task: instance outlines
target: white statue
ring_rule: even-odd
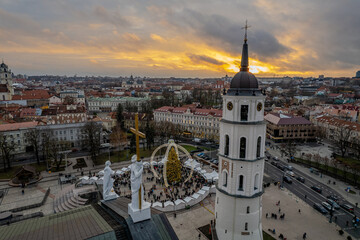
[[[142,161],[137,161],[137,155],[133,155],[131,161],[132,162],[131,169],[131,179],[130,177],[131,182],[132,202],[131,204],[133,209],[140,209],[143,204],[144,200],[144,191],[142,183],[142,178],[143,166]],[[141,199],[141,207],[139,204],[139,195]]]
[[[137,161],[137,155],[133,155],[131,161],[132,163],[130,167],[131,171],[131,179],[130,177],[131,182],[132,202],[128,204],[128,212],[131,217],[133,222],[136,223],[142,221],[147,220],[151,218],[151,204],[145,201],[144,200],[144,188],[142,183],[142,179],[143,165],[142,161]]]
[[[114,180],[113,180],[111,176],[113,171],[110,167],[111,163],[110,161],[106,161],[104,170],[103,185],[103,198],[106,202],[106,200],[111,200],[118,197],[118,195],[114,192],[113,185]]]

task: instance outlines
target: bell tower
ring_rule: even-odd
[[[264,167],[264,152],[265,144],[266,124],[264,120],[264,107],[265,96],[259,88],[257,79],[253,74],[249,72],[248,55],[247,32],[248,25],[246,23],[245,28],[245,36],[243,46],[240,72],[235,75],[231,82],[230,89],[223,95],[223,116],[220,125],[219,168],[219,179],[217,185],[215,204],[215,213],[216,231],[218,238],[222,240],[245,239],[257,240],[263,239],[261,219],[262,215],[262,199],[263,187],[262,187]]]

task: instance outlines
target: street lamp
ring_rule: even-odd
[[[330,212],[329,223],[332,223],[332,219],[334,211],[334,203],[332,203],[331,206]]]

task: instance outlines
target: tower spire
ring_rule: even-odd
[[[250,26],[247,23],[247,19],[245,26],[241,29],[245,29],[245,33],[243,47],[242,51],[241,66],[240,71],[245,72],[243,71],[248,72],[249,70],[248,57],[248,53],[247,36],[247,30]]]

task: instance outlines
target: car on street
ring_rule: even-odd
[[[280,170],[284,171],[285,169],[285,167],[283,165],[279,164],[277,166]]]
[[[304,178],[300,176],[299,175],[296,179],[301,182],[304,183],[305,183],[305,178]]]
[[[336,202],[338,202],[338,197],[337,196],[332,194],[332,195],[327,196],[327,198],[332,200]]]
[[[291,171],[286,171],[285,174],[291,176],[291,177],[295,177],[295,174]]]
[[[322,206],[329,211],[331,211],[332,207],[329,203],[326,202],[322,202]]]
[[[218,162],[220,161],[216,160],[212,162],[214,163],[212,164],[218,165],[220,163]]]
[[[199,157],[200,157],[204,155],[205,153],[204,154],[203,152],[196,155]]]
[[[291,184],[292,182],[292,181],[291,177],[287,176],[283,176],[283,181],[288,183]]]
[[[271,161],[271,165],[277,166],[277,162],[273,161]]]
[[[323,214],[327,214],[328,212],[322,205],[318,203],[314,203],[313,207],[318,211]]]
[[[318,172],[320,171],[314,168],[310,168],[310,170],[309,168],[310,172],[316,174],[314,175],[319,175],[320,173]]]
[[[218,161],[216,160],[218,159],[214,158],[209,161],[212,163],[214,163],[214,161]]]
[[[321,194],[322,193],[322,189],[320,187],[316,186],[311,186],[311,190],[312,189],[317,192]]]
[[[326,201],[331,205],[335,208],[333,209],[340,209],[340,206],[333,200],[328,198]]]
[[[273,157],[273,160],[278,161],[279,161],[279,158],[277,157]]]
[[[347,204],[341,204],[340,206],[345,210],[351,213],[354,213],[354,209],[351,205]]]
[[[293,167],[290,165],[288,165],[284,167],[286,168],[286,169],[290,171],[293,171]]]

